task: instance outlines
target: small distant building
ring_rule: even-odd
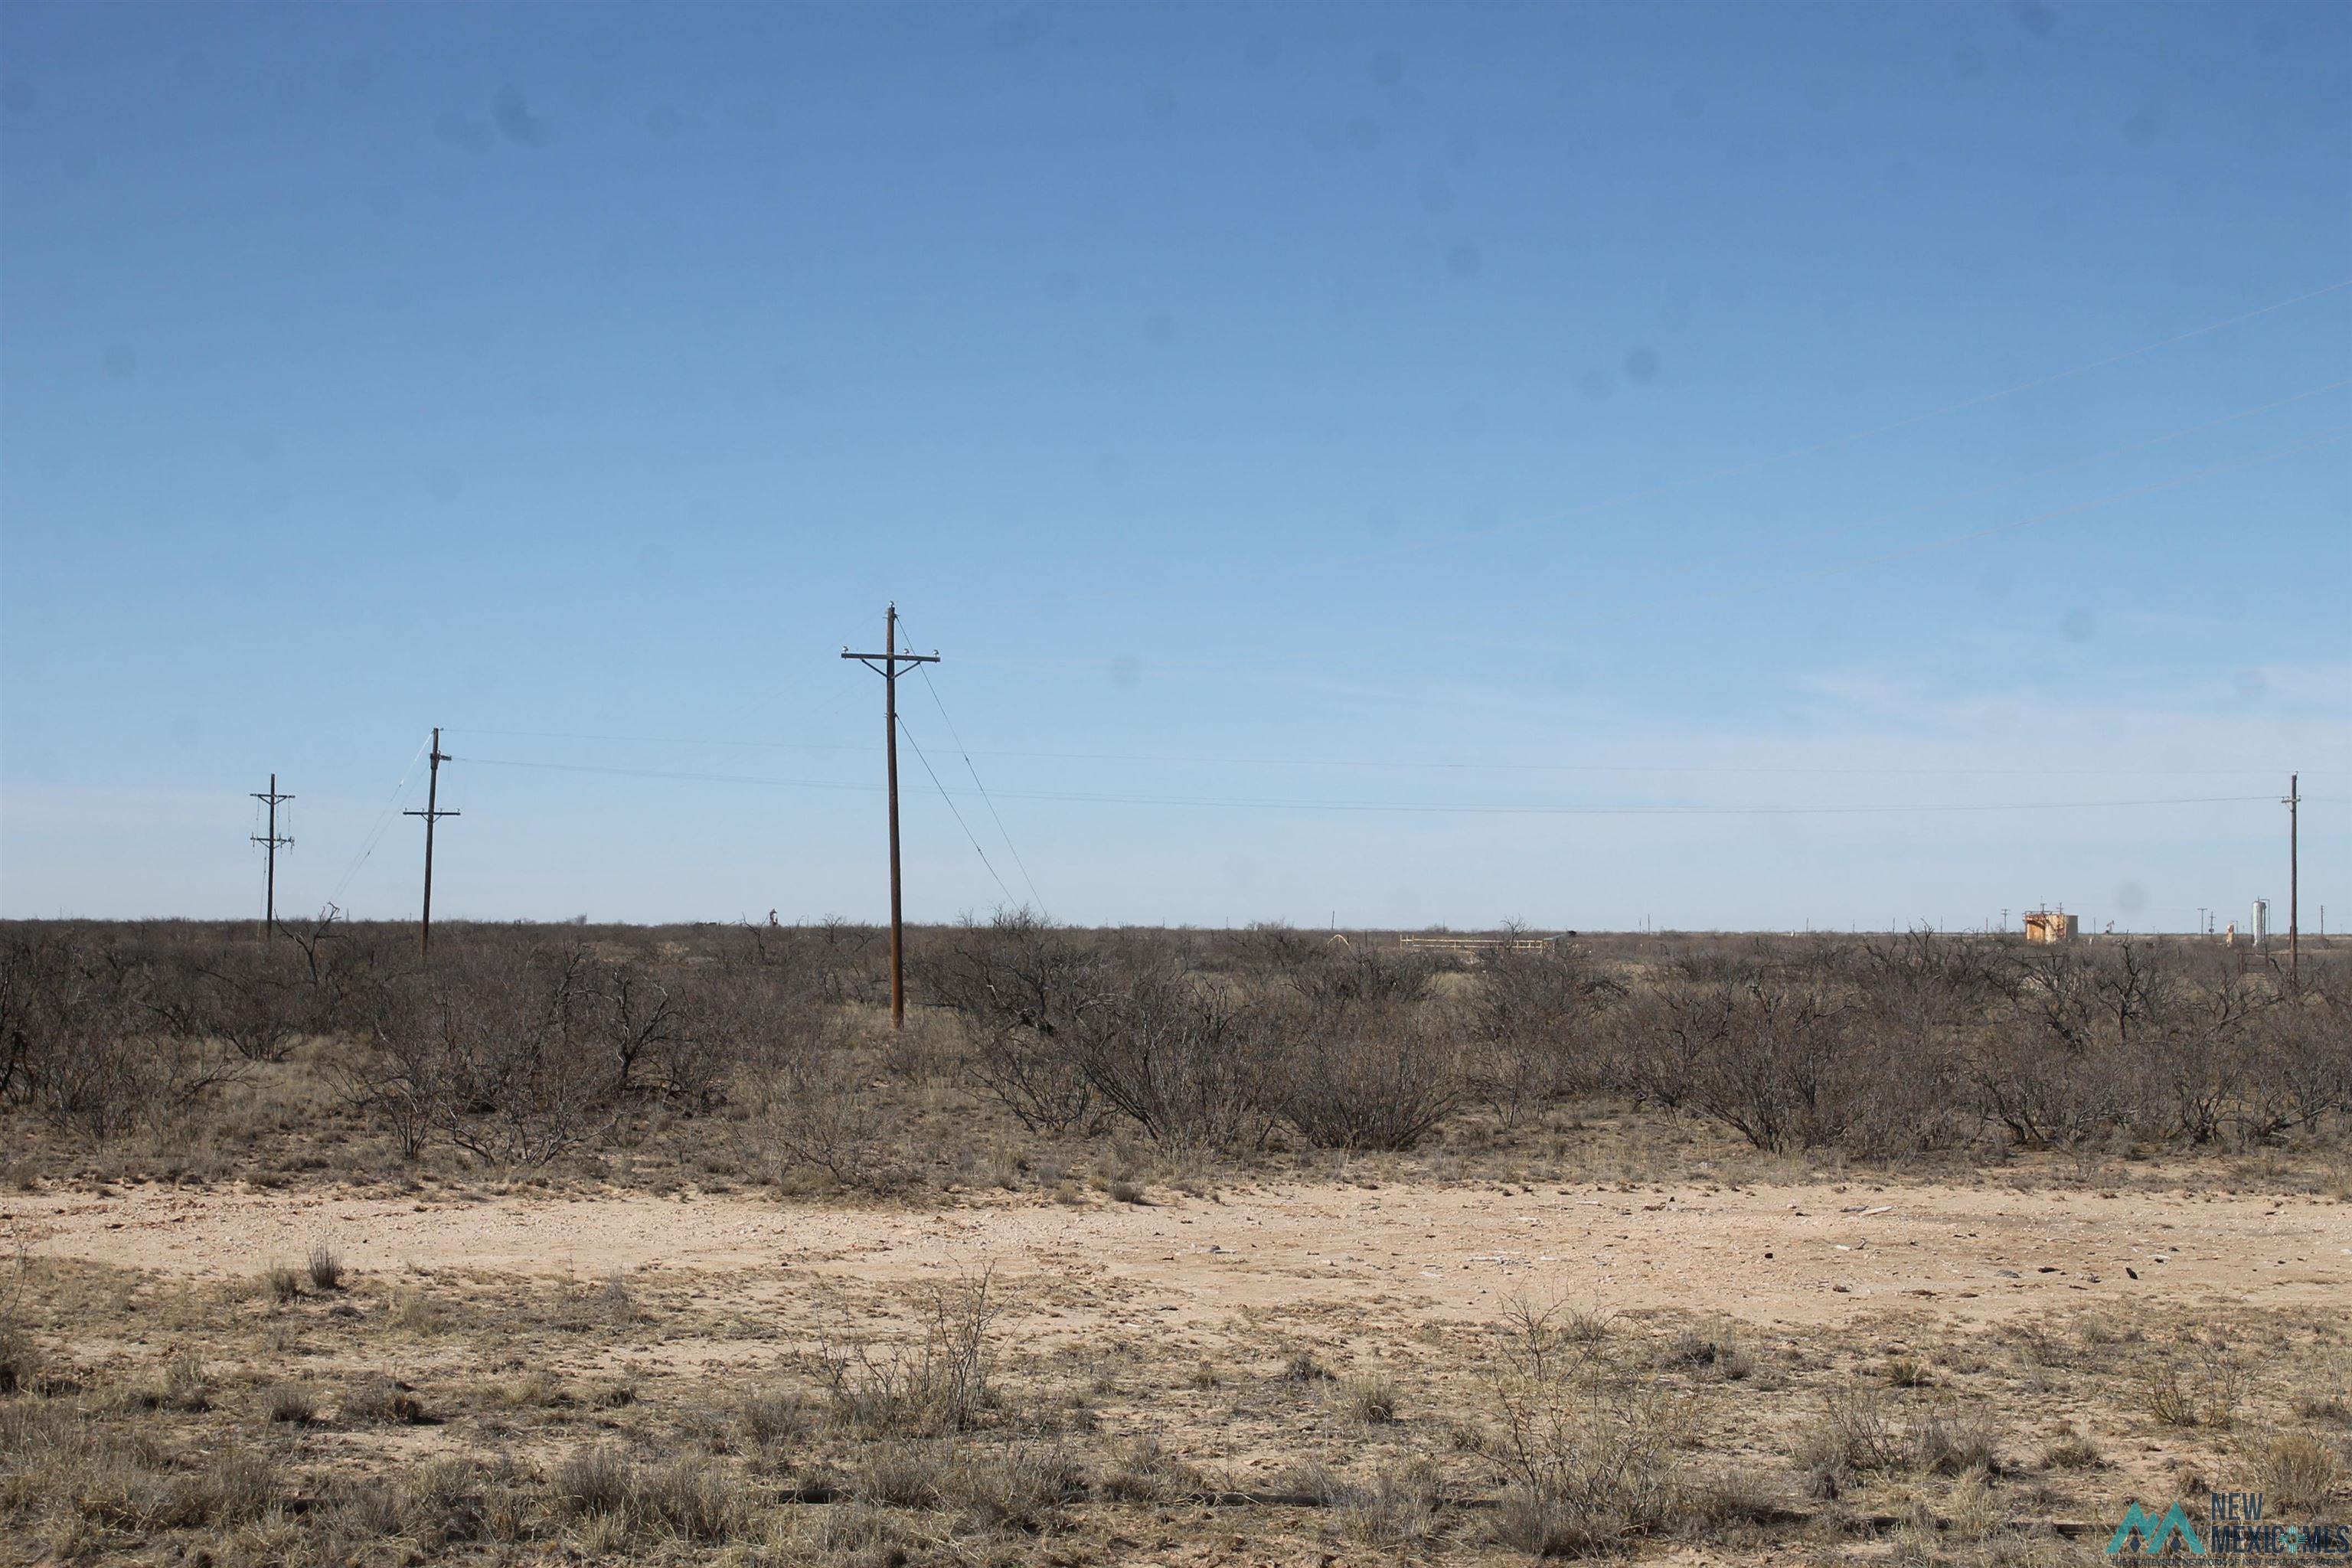
[[[1399,939],[1402,950],[1431,952],[1459,958],[1473,963],[1482,963],[1497,955],[1512,952],[1543,952],[1555,947],[1559,939],[1524,934],[1480,935],[1466,936],[1402,933]]]
[[[2027,912],[2024,917],[2024,930],[2026,940],[2031,943],[2055,943],[2072,940],[2077,933],[2080,918],[2076,915],[2043,910]]]

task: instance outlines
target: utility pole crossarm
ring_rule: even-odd
[[[886,610],[885,650],[879,653],[859,653],[844,647],[840,658],[861,663],[885,679],[886,762],[890,890],[890,969],[893,1030],[903,1028],[904,1008],[902,914],[897,752],[898,729],[895,692],[901,668],[941,661],[938,651],[926,655],[899,651],[896,640],[898,618],[894,602]]]
[[[2290,808],[2290,902],[2289,923],[2290,951],[2290,984],[2299,987],[2299,773],[2291,774],[2289,795],[2280,802]]]
[[[458,810],[437,808],[437,771],[442,763],[454,760],[440,750],[440,727],[434,727],[429,755],[428,805],[425,809],[404,811],[403,815],[422,817],[425,828],[422,917],[420,924],[420,959],[429,957],[435,830],[438,819],[463,815]]]
[[[276,824],[277,808],[280,804],[294,799],[294,795],[278,793],[276,775],[272,773],[268,792],[249,792],[255,799],[267,803],[268,815],[266,834],[249,836],[251,842],[266,846],[265,940],[274,939],[275,927],[274,904],[274,868],[276,852],[279,847],[293,847],[294,838],[278,834]]]

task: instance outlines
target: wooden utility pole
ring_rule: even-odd
[[[903,1029],[904,1010],[902,910],[895,687],[900,666],[939,662],[941,656],[902,653],[896,649],[897,611],[893,603],[887,607],[885,650],[878,654],[852,652],[845,646],[841,658],[856,660],[884,676],[886,695],[886,758],[890,899],[889,957],[892,1024],[894,1030]]]
[[[266,847],[266,874],[265,941],[274,940],[275,929],[274,902],[274,865],[277,849],[281,845],[292,847],[293,837],[278,836],[276,825],[277,807],[280,803],[292,800],[294,796],[278,793],[275,773],[270,775],[268,793],[253,792],[253,798],[266,802],[268,808],[268,825],[266,836],[251,836],[251,841]]]
[[[2290,784],[2290,795],[2282,801],[2290,807],[2290,969],[2291,984],[2299,984],[2298,884],[2299,880],[2298,821],[2299,812],[2299,773],[2292,773]]]
[[[443,762],[452,760],[439,750],[440,727],[434,727],[429,759],[428,806],[421,811],[410,810],[403,814],[423,817],[425,827],[422,917],[420,926],[420,959],[429,958],[435,829],[437,819],[462,814],[455,810],[443,811],[437,807],[437,769]]]

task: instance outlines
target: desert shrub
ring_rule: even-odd
[[[1671,1100],[1738,1133],[1761,1150],[1784,1150],[1836,1142],[1855,1113],[1858,1062],[1850,1008],[1825,987],[1766,976],[1734,983],[1675,984],[1656,997],[1644,1020],[1660,1037],[1643,1058],[1672,1065]],[[1646,1082],[1635,1085],[1663,1100],[1669,1098],[1666,1083]]]
[[[1094,1105],[1094,1089],[1077,1049],[1079,1024],[1105,1001],[1110,984],[1102,958],[1041,917],[1024,910],[999,911],[985,927],[968,924],[919,972],[931,996],[963,1017],[970,1047],[969,1069],[978,1087],[1033,1131],[1062,1133],[1086,1121]]]
[[[694,1106],[708,1103],[730,1061],[728,1038],[711,1026],[706,990],[673,984],[652,965],[634,957],[593,963],[584,980],[586,1026],[607,1058],[611,1074],[608,1094],[622,1098],[645,1091]]]
[[[437,977],[432,1005],[447,1089],[437,1109],[442,1131],[457,1146],[498,1163],[541,1164],[587,1140],[605,1117],[600,1109],[610,1085],[595,1043],[592,961],[583,946],[487,952],[470,962],[470,983],[461,987]]]
[[[1860,1389],[1831,1394],[1819,1418],[1800,1433],[1793,1458],[1805,1478],[1808,1496],[1831,1500],[1843,1494],[1861,1475],[1900,1468],[1901,1446],[1885,1400],[1868,1391]]]
[[[123,1402],[131,1408],[200,1413],[212,1408],[214,1389],[212,1377],[199,1357],[190,1350],[172,1355],[134,1384],[123,1396]]]
[[[919,1331],[913,1343],[879,1347],[867,1343],[826,1347],[823,1360],[835,1421],[863,1435],[916,1436],[950,1434],[977,1427],[993,1399],[990,1383],[994,1357],[990,1331],[998,1309],[992,1298],[992,1272],[987,1271],[929,1289],[922,1302]]]
[[[784,1168],[816,1172],[843,1188],[878,1194],[896,1191],[912,1178],[914,1152],[908,1146],[872,1072],[863,1066],[844,1023],[836,1019],[819,1044],[753,1082],[753,1116],[747,1128],[758,1158],[776,1158]]]
[[[1504,951],[1485,966],[1460,1012],[1464,1032],[1475,1049],[1472,1082],[1505,1126],[1516,1126],[1536,1109],[1565,1094],[1594,1091],[1609,1085],[1606,1065],[1600,1045],[1604,1014],[1623,993],[1623,986],[1593,968],[1583,951],[1556,942],[1541,952]]]
[[[2157,1355],[2143,1367],[2140,1375],[2140,1392],[2144,1409],[2158,1425],[2181,1427],[2208,1426],[2225,1429],[2234,1424],[2238,1396],[2231,1366],[2210,1358],[2166,1352]]]
[[[34,1388],[38,1381],[41,1361],[38,1347],[29,1330],[20,1323],[0,1313],[0,1397]]]
[[[586,1142],[610,1123],[614,1071],[602,1038],[596,966],[584,944],[494,946],[455,954],[378,996],[365,1051],[346,1071],[353,1100],[373,1110],[411,1155],[436,1135],[496,1163],[541,1164]]]
[[[275,1464],[265,1455],[232,1443],[184,1458],[142,1436],[114,1430],[72,1407],[51,1402],[0,1402],[0,1518],[31,1514],[81,1521],[102,1530],[136,1531],[237,1526],[259,1518],[278,1500],[282,1487]]]
[[[34,926],[0,931],[0,1101],[19,1101],[62,1131],[100,1142],[139,1129],[156,1130],[186,1112],[213,1089],[241,1075],[247,1061],[235,1047],[205,1028],[190,991],[197,977],[164,954],[110,934]]]
[[[1279,1091],[1269,1068],[1274,1056],[1269,1020],[1228,986],[1162,963],[1130,974],[1081,1020],[1076,1031],[1077,1059],[1093,1092],[1162,1146],[1180,1152],[1237,1152],[1260,1148],[1273,1127]]]
[[[1695,1495],[1676,1451],[1690,1418],[1686,1403],[1653,1379],[1631,1358],[1618,1355],[1611,1337],[1581,1340],[1570,1336],[1560,1308],[1514,1302],[1494,1331],[1494,1354],[1486,1389],[1490,1417],[1477,1448],[1504,1486],[1495,1530],[1501,1542],[1538,1556],[1579,1555],[1615,1550],[1669,1527]]]
[[[553,1494],[567,1512],[588,1517],[621,1513],[630,1506],[637,1488],[637,1467],[623,1450],[610,1445],[599,1444],[578,1448],[558,1462],[550,1478]]]
[[[1811,1496],[1825,1499],[1840,1497],[1860,1479],[1874,1474],[1991,1475],[1999,1472],[2000,1427],[1989,1410],[1976,1404],[1942,1399],[1902,1408],[1878,1391],[1860,1388],[1832,1394],[1818,1418],[1800,1433],[1793,1456]]]
[[[2102,1454],[2096,1443],[2084,1434],[2070,1431],[2048,1445],[2043,1453],[2044,1461],[2052,1469],[2076,1470],[2091,1468],[2101,1463]]]
[[[1340,1484],[1331,1502],[1343,1531],[1354,1540],[1377,1548],[1402,1551],[1427,1550],[1439,1534],[1438,1505],[1443,1489],[1434,1467],[1424,1458],[1382,1466],[1366,1482]]]
[[[2316,1512],[2347,1487],[2347,1463],[2336,1448],[2308,1433],[2288,1433],[2271,1436],[2258,1446],[2255,1455],[2256,1471],[2264,1497],[2278,1507],[2300,1512]]]
[[[1667,1365],[1685,1370],[1696,1378],[1711,1381],[1738,1381],[1748,1377],[1754,1370],[1754,1357],[1727,1325],[1707,1331],[1687,1329],[1679,1331],[1666,1346],[1662,1358]]]
[[[26,1320],[25,1302],[27,1256],[21,1251],[0,1278],[0,1397],[36,1388],[40,1380],[41,1349]]]
[[[1454,1047],[1402,1018],[1385,1017],[1351,1026],[1345,1022],[1312,1026],[1309,1037],[1286,1053],[1280,1113],[1315,1146],[1348,1150],[1408,1150],[1417,1145],[1462,1100],[1465,1084]]]

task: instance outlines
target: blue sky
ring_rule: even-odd
[[[1974,924],[2044,901],[2143,931],[2285,895],[2284,785],[2303,770],[2305,924],[2352,908],[2352,11],[2334,5],[875,6],[89,6],[10,2],[0,38],[0,913],[235,915],[259,904],[250,790],[293,791],[281,908],[414,912],[424,735],[446,725],[437,910],[494,918],[876,917],[883,911],[880,682],[836,655],[877,641],[887,599],[946,662],[906,689],[906,722],[950,795],[906,752],[908,911],[940,919],[1028,896],[1077,921],[1743,926]]]

